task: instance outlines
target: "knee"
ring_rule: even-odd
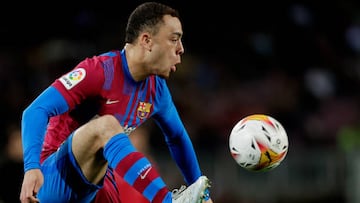
[[[116,116],[110,115],[103,115],[98,118],[99,125],[103,127],[101,128],[104,128],[104,131],[115,131],[119,132],[119,133],[124,131],[122,126],[121,126],[119,122],[115,117]]]
[[[123,127],[122,127],[117,119],[112,115],[104,115],[95,119],[94,122],[96,122],[95,127],[98,132],[99,133],[95,133],[101,138],[99,139],[105,139],[105,141],[109,139],[113,136],[120,133],[123,133],[124,131]]]

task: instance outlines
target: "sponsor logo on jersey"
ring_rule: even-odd
[[[143,119],[148,117],[151,109],[152,104],[150,103],[143,102],[139,102],[139,104],[137,110],[137,114],[138,118]]]
[[[84,68],[77,68],[61,77],[60,80],[60,81],[64,86],[65,88],[69,90],[75,86],[85,78],[86,74],[86,72]]]
[[[119,100],[117,100],[107,99],[106,104],[111,105],[109,104],[114,104],[119,102]]]

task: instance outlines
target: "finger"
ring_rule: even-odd
[[[30,198],[32,195],[32,191],[30,191],[25,188],[23,188],[20,195],[20,199],[22,203],[26,203],[30,202]]]
[[[33,203],[38,203],[41,201],[39,199],[34,196],[31,196],[30,198],[30,202]]]
[[[21,202],[24,203],[34,203],[38,202],[36,203],[40,202],[40,200],[34,196],[30,195],[29,196],[25,195],[22,195],[20,198]]]
[[[37,183],[34,188],[33,193],[31,197],[31,202],[37,203],[40,202],[38,198],[36,197],[40,188],[40,187]]]
[[[38,198],[36,198],[36,195],[37,193],[30,189],[30,190],[25,187],[23,187],[21,192],[20,195],[20,199],[22,203],[29,203],[36,202],[40,202]]]

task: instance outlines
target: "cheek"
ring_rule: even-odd
[[[166,45],[167,46],[162,46],[154,47],[153,52],[154,50],[153,56],[157,62],[167,66],[177,60],[178,55],[176,54],[176,50],[174,46]]]
[[[163,63],[167,63],[171,62],[174,58],[174,53],[169,50],[171,49],[163,49],[163,51],[161,52],[159,52],[158,57],[162,64]]]
[[[165,58],[169,55],[169,49],[167,47],[161,46],[156,46],[158,47],[154,47],[153,51],[152,49],[153,55],[153,57],[158,59],[163,60]]]

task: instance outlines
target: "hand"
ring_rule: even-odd
[[[44,179],[43,175],[40,169],[31,169],[24,174],[24,177],[21,190],[20,197],[21,203],[38,203],[40,202],[38,198],[36,198],[36,196],[41,186],[43,185]]]
[[[203,203],[213,203],[213,201],[211,199],[210,197],[210,199],[206,201],[204,200],[203,199]]]

